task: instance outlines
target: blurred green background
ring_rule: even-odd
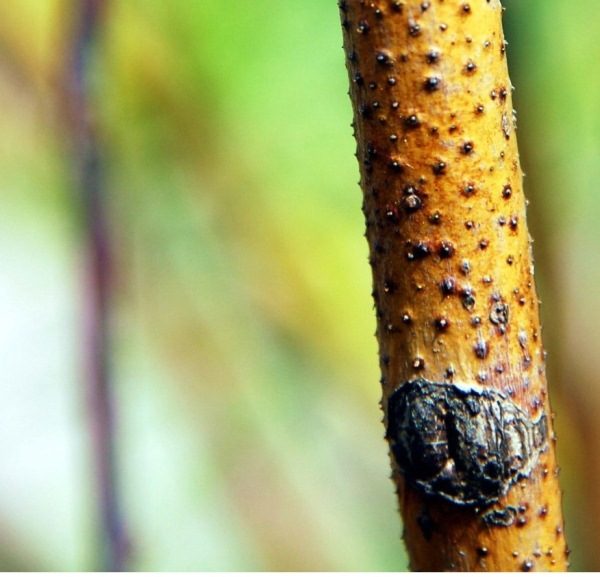
[[[131,570],[404,570],[406,563],[380,418],[378,372],[367,255],[338,12],[335,1],[115,0],[106,4],[90,69],[94,120],[99,138],[117,269],[111,316],[112,360],[118,417],[118,479],[131,543]],[[90,570],[98,568],[98,520],[82,356],[84,249],[79,199],[73,180],[64,87],[80,0],[5,0],[0,8],[0,349],[3,372],[0,390],[0,570]],[[569,540],[575,570],[600,570],[600,376],[594,363],[600,336],[600,197],[597,192],[600,161],[600,5],[597,1],[510,0],[505,19],[528,196],[558,432]]]

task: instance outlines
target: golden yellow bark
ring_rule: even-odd
[[[404,523],[404,536],[414,570],[566,570],[567,560],[550,405],[548,401],[545,368],[522,181],[501,19],[502,8],[499,0],[376,0],[342,0],[340,4],[352,99],[376,305],[385,420],[392,449],[400,444],[390,427],[389,400],[405,383],[416,383],[421,392],[441,386],[467,404],[470,395],[498,411],[515,411],[530,428],[546,419],[547,429],[543,443],[525,448],[532,469],[527,469],[517,454],[523,475],[514,474],[494,503],[444,498],[439,478],[429,492],[413,480],[423,471],[412,472],[391,452],[392,467]],[[445,465],[452,475],[462,465],[453,461]],[[495,424],[501,437],[507,423]],[[442,449],[452,452],[449,439]],[[424,408],[434,406],[426,398]],[[448,401],[440,401],[448,412]]]

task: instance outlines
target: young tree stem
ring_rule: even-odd
[[[551,409],[549,404],[536,291],[518,151],[499,0],[377,0],[341,0],[340,5],[350,83],[376,306],[385,420],[393,474],[404,523],[404,536],[413,570],[503,571],[566,570],[567,562]]]
[[[82,222],[85,257],[85,309],[83,349],[85,357],[87,403],[99,520],[100,568],[105,571],[122,571],[126,569],[129,544],[118,484],[116,449],[115,403],[110,362],[110,309],[113,279],[112,274],[111,242],[101,152],[95,128],[95,116],[90,83],[90,68],[96,42],[104,0],[82,0],[78,6],[79,10],[74,31],[71,66],[68,71],[68,98],[73,150],[73,169],[82,210]]]

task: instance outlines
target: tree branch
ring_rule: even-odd
[[[386,431],[412,569],[419,570],[505,571],[512,570],[565,570],[567,562],[550,405],[547,396],[545,364],[518,151],[499,0],[446,1],[390,0],[382,1],[342,0],[340,4],[350,82],[376,305]]]
[[[109,323],[112,279],[110,238],[100,150],[94,124],[94,113],[90,93],[90,61],[94,50],[103,0],[83,0],[79,3],[80,12],[74,33],[72,64],[69,75],[70,111],[72,129],[74,169],[82,204],[86,257],[86,300],[84,342],[86,358],[88,407],[97,482],[98,502],[101,526],[102,569],[106,571],[120,571],[125,569],[128,545],[118,489],[115,449],[115,414],[110,365],[110,338]]]

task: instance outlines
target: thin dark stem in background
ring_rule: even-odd
[[[118,489],[115,450],[115,412],[113,391],[111,386],[109,312],[111,297],[111,248],[100,149],[95,129],[93,105],[90,96],[90,63],[94,50],[101,9],[105,3],[101,0],[82,0],[79,4],[80,10],[74,29],[72,60],[69,71],[70,113],[72,124],[74,171],[81,203],[85,246],[85,314],[84,339],[89,423],[91,431],[99,513],[101,520],[102,569],[106,571],[120,571],[125,569],[128,545]]]

